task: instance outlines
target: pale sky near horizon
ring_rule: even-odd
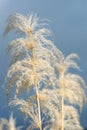
[[[50,20],[49,25],[49,26],[53,33],[53,39],[56,46],[66,55],[73,52],[77,53],[80,57],[80,61],[78,62],[81,68],[81,72],[79,72],[83,77],[87,84],[87,0],[0,0],[0,44],[0,70],[0,85],[2,86],[6,72],[8,68],[8,57],[6,54],[6,49],[8,42],[12,40],[13,35],[10,34],[4,38],[3,35],[4,30],[6,25],[6,21],[9,15],[13,14],[16,12],[27,15],[28,14],[33,13],[37,13],[38,17],[42,18],[46,18]],[[6,113],[8,112],[5,107],[2,107],[6,104],[3,102],[6,102],[2,92],[5,90],[3,90],[0,95],[0,100],[2,101],[0,104],[1,109],[0,112],[0,117],[5,116]],[[86,115],[83,111],[83,113],[81,121],[82,125],[86,126],[87,128],[87,106],[84,111],[86,112]]]

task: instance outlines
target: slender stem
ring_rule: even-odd
[[[37,101],[38,112],[38,116],[40,125],[40,130],[42,130],[42,126],[41,119],[41,113],[40,106],[40,102],[38,96],[39,95],[38,92],[38,85],[36,85],[36,89]]]
[[[34,81],[36,92],[37,106],[38,111],[37,109],[38,114],[39,124],[39,129],[42,130],[42,126],[41,117],[41,113],[40,102],[39,97],[38,86],[36,72],[36,67],[34,61],[35,63],[35,58],[34,49],[32,49],[32,57],[33,65],[34,77]]]
[[[62,109],[59,113],[59,121],[58,126],[58,130],[64,130],[64,98],[62,96],[62,103],[61,101],[62,105]]]
[[[62,99],[61,103],[62,107],[61,114],[61,128],[59,129],[64,130],[64,79],[63,81],[64,77],[64,74],[61,74],[61,79],[60,77],[61,83],[61,91]]]
[[[62,128],[60,129],[64,130],[64,98],[62,96]]]

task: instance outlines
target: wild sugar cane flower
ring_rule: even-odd
[[[32,86],[36,94],[37,113],[36,114],[37,119],[33,116],[32,115],[32,120],[35,122],[35,118],[38,123],[35,123],[39,129],[42,130],[42,124],[41,109],[39,95],[39,90],[42,89],[43,85],[46,86],[46,83],[54,81],[55,77],[54,69],[52,66],[52,61],[51,57],[53,56],[52,51],[52,47],[54,47],[55,48],[51,40],[48,40],[47,37],[51,34],[49,30],[45,28],[41,28],[43,24],[43,22],[40,23],[38,18],[35,14],[35,16],[32,15],[28,16],[24,16],[20,14],[14,14],[9,17],[7,26],[5,32],[5,36],[10,30],[15,29],[16,31],[16,33],[22,33],[24,34],[24,38],[18,38],[15,40],[14,40],[9,44],[8,49],[9,54],[11,57],[11,62],[7,75],[6,79],[7,91],[7,97],[9,97],[9,95],[12,89],[12,87],[16,87],[15,94],[16,100],[19,93],[24,89],[29,91]],[[23,109],[22,112],[24,111]]]
[[[10,130],[21,130],[21,128],[24,128],[22,126],[16,127],[16,122],[14,118],[13,117],[13,113],[11,113],[9,120],[5,119],[6,118],[1,118],[0,121],[0,130],[5,130],[3,129]]]
[[[70,67],[71,68],[74,68],[79,69],[79,66],[77,64],[75,59],[78,59],[79,58],[77,54],[73,53],[69,55],[66,57],[65,58],[61,52],[60,56],[61,58],[58,57],[59,61],[60,62],[56,62],[55,66],[54,64],[56,70],[57,70],[58,74],[57,72],[56,83],[55,81],[56,88],[61,100],[60,101],[61,106],[60,115],[58,120],[61,121],[61,126],[59,125],[60,130],[62,130],[67,129],[64,123],[65,123],[65,114],[67,113],[64,113],[65,109],[65,105],[72,105],[73,109],[75,106],[76,105],[78,105],[80,109],[81,110],[83,106],[83,102],[86,102],[86,94],[85,92],[86,86],[85,82],[82,77],[77,74],[73,74],[69,72]],[[72,128],[72,130],[74,126],[74,122]],[[79,125],[79,129],[80,127],[80,123],[79,123],[78,127]],[[78,122],[80,121],[77,118]]]
[[[44,22],[40,20],[37,16],[38,15],[32,15],[24,16],[20,14],[16,13],[17,14],[11,15],[8,19],[8,23],[4,34],[6,35],[9,31],[13,30],[21,35],[21,33],[24,34],[24,38],[23,36],[12,41],[9,45],[8,48],[8,52],[11,58],[11,62],[7,75],[6,79],[7,93],[7,97],[9,97],[10,93],[11,92],[13,87],[16,87],[14,95],[16,98],[12,100],[11,99],[10,105],[19,105],[19,109],[30,117],[32,121],[30,126],[29,129],[37,128],[41,130],[43,129],[44,130],[48,129],[53,130],[62,130],[72,128],[72,130],[76,127],[78,130],[82,129],[79,122],[78,114],[75,108],[74,109],[74,105],[78,105],[80,109],[81,109],[86,99],[86,95],[85,92],[86,86],[84,80],[79,75],[70,73],[68,68],[74,68],[79,69],[79,67],[76,62],[76,58],[77,60],[79,58],[77,54],[73,53],[65,57],[62,52],[58,49],[56,47],[50,39],[49,41],[49,35],[50,37],[51,33],[48,28],[44,28]],[[21,99],[18,99],[18,95],[20,95],[21,91],[25,89],[26,90],[30,90],[31,86],[32,87],[34,91],[34,95],[30,96],[29,94],[29,99],[25,100]],[[47,111],[51,122],[50,126],[42,127],[42,110],[46,118]],[[71,120],[71,117],[73,117],[73,120]],[[69,126],[72,124],[72,127]],[[76,123],[75,125],[75,121],[76,119]],[[74,124],[73,122],[74,119]]]

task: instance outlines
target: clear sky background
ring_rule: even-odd
[[[87,0],[0,0],[0,86],[2,86],[8,67],[9,62],[8,57],[6,53],[6,48],[10,40],[11,41],[13,36],[14,35],[10,33],[6,38],[3,37],[3,33],[6,25],[6,21],[9,15],[13,14],[16,12],[27,15],[28,14],[33,13],[37,13],[38,17],[42,18],[46,18],[50,20],[49,26],[50,28],[53,32],[53,38],[55,45],[65,54],[63,55],[68,55],[68,54],[73,52],[77,53],[80,57],[80,61],[78,62],[81,68],[81,72],[78,73],[85,79],[85,80],[87,84]],[[4,89],[1,88],[0,93],[0,118],[3,117],[9,117],[9,114],[6,101],[5,93]],[[87,108],[85,105],[81,118],[81,124],[86,127],[87,127]]]

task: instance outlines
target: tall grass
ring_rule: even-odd
[[[85,92],[86,86],[85,81],[77,74],[73,74],[69,72],[69,68],[74,68],[79,69],[79,67],[74,59],[78,59],[79,58],[77,54],[71,54],[66,57],[63,54],[53,43],[53,41],[51,41],[49,36],[53,35],[52,34],[48,29],[44,27],[45,25],[44,20],[40,20],[37,16],[38,15],[32,15],[24,16],[20,14],[16,13],[17,14],[11,15],[8,19],[8,21],[4,35],[7,35],[11,30],[15,30],[16,34],[20,34],[20,37],[14,40],[9,43],[8,50],[8,52],[10,56],[10,64],[6,78],[7,94],[8,101],[10,100],[9,106],[10,105],[19,106],[19,108],[24,114],[29,116],[31,119],[31,127],[30,125],[28,129],[32,129],[37,128],[40,130],[73,130],[77,129],[78,130],[82,130],[82,127],[80,126],[79,119],[79,114],[76,108],[77,105],[81,110],[83,106],[83,102],[86,102],[86,96]],[[20,94],[23,90],[31,92],[30,91],[32,87],[34,94],[29,96],[27,100],[21,99],[20,98]],[[9,99],[11,91],[13,90],[13,87],[15,87],[14,97],[13,99]],[[44,118],[48,122],[48,126],[43,126],[43,122]]]

